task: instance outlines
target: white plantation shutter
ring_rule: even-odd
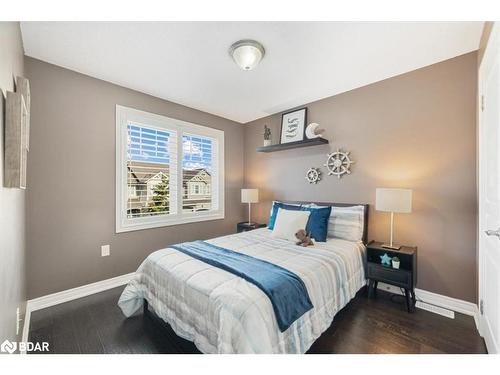
[[[116,107],[117,138],[116,179],[116,231],[119,232],[192,222],[224,218],[224,133],[218,130],[120,106]]]
[[[182,201],[182,208],[183,212],[198,212],[211,210],[218,206],[218,200],[216,194],[218,188],[213,188],[213,184],[217,181],[217,141],[212,138],[195,134],[189,134],[183,133],[183,146]]]
[[[130,122],[127,126],[127,189],[128,193],[127,202],[127,218],[172,214],[177,213],[176,199],[177,195],[177,133],[171,130],[159,129],[137,124]]]

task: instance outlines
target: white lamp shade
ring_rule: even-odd
[[[376,188],[376,210],[379,211],[391,212],[400,213],[410,213],[412,210],[412,189],[387,188]]]
[[[244,203],[258,203],[259,201],[259,196],[258,189],[241,189],[241,202]]]

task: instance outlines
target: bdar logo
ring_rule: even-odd
[[[6,352],[12,354],[16,351],[17,347],[17,343],[15,342],[10,342],[9,340],[5,340],[0,346],[0,351],[2,352]]]

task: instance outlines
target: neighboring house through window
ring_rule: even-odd
[[[218,130],[117,105],[116,109],[117,141],[116,185],[117,195],[116,231],[120,232],[200,221],[224,218],[224,133]]]

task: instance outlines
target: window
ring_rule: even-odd
[[[192,194],[195,195],[199,195],[200,193],[200,187],[198,183],[194,183],[193,185],[192,183]]]
[[[116,174],[116,231],[121,232],[208,220],[224,218],[224,135],[222,131],[120,106],[116,106],[116,139],[117,143]]]

